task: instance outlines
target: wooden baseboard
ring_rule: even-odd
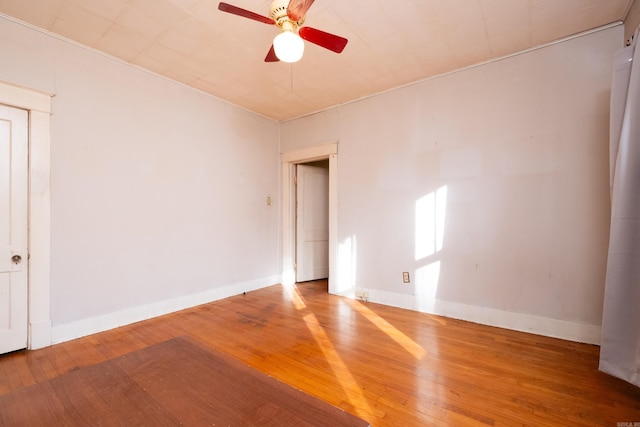
[[[232,284],[195,294],[180,297],[169,300],[158,301],[146,305],[132,307],[119,311],[84,319],[69,323],[54,326],[51,331],[51,343],[56,344],[141,321],[226,298],[246,292],[253,291],[279,283],[281,279],[280,274],[254,280]]]
[[[29,327],[29,349],[33,350],[42,348],[50,346],[52,342],[52,338],[51,334],[52,328],[50,319],[45,321],[30,322]]]
[[[600,345],[601,326],[561,320],[532,315],[446,301],[436,300],[424,301],[414,295],[396,293],[372,289],[358,288],[358,294],[366,293],[368,301],[400,308],[462,320],[497,327],[576,342]],[[354,290],[341,294],[354,299],[358,299]]]

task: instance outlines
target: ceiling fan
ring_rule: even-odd
[[[269,17],[258,14],[220,1],[218,8],[219,10],[271,25],[275,25],[283,31],[275,37],[272,46],[265,58],[265,62],[296,62],[300,60],[304,51],[304,43],[302,39],[337,53],[341,53],[349,40],[345,38],[310,27],[303,27],[306,15],[314,0],[274,0],[271,4],[269,10]]]

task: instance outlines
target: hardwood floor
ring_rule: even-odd
[[[369,421],[372,426],[476,425],[581,426],[616,426],[620,423],[640,422],[640,389],[597,371],[599,347],[506,330],[373,304],[354,301],[327,294],[326,281],[303,283],[293,290],[278,285],[39,350],[18,352],[0,356],[0,395],[179,336],[188,336],[207,347],[222,351],[255,368]]]

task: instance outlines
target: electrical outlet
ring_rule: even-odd
[[[356,289],[355,295],[357,300],[364,301],[362,302],[367,302],[368,300],[369,295],[368,291],[367,291],[360,289]]]
[[[403,282],[406,283],[410,283],[410,279],[409,272],[403,272]]]

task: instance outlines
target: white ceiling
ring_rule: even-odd
[[[341,55],[307,43],[303,60],[295,64],[263,62],[278,28],[218,11],[218,0],[0,0],[0,12],[201,90],[257,113],[280,121],[287,120],[443,73],[507,55],[601,26],[623,20],[634,0],[316,0],[307,15],[305,25],[346,37],[350,41]],[[267,16],[270,0],[226,0],[231,4]]]

